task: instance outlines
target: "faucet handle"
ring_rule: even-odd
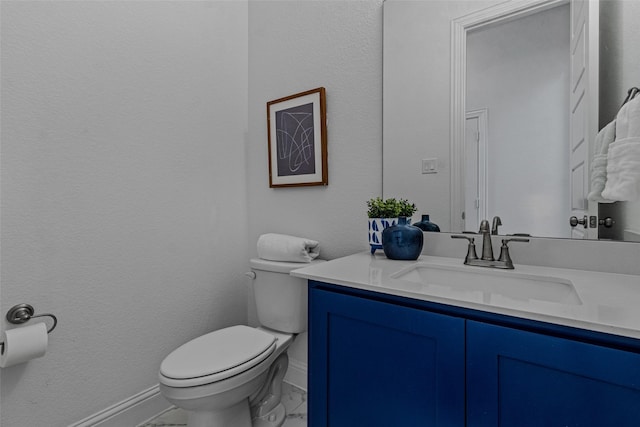
[[[463,234],[455,235],[451,235],[451,238],[454,239],[467,239],[470,243],[473,242],[474,242],[475,238],[464,234],[474,235],[475,237],[476,233],[472,232],[464,231]]]
[[[468,264],[470,260],[477,260],[478,258],[476,251],[475,244],[475,237],[470,237],[466,235],[451,235],[452,240],[453,239],[467,239],[469,243],[468,246],[468,250],[467,254],[465,258],[465,264]]]
[[[513,237],[515,238],[502,239],[502,244],[498,261],[503,262],[507,269],[513,269],[514,267],[513,262],[510,256],[508,244],[510,242],[529,242],[529,239],[521,238],[517,238]]]
[[[511,237],[510,238],[504,239],[502,239],[503,246],[504,245],[505,245],[512,241],[517,242],[527,242],[531,241],[527,238]],[[517,234],[513,236],[518,236],[518,234]]]

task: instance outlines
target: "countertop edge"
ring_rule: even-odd
[[[344,286],[352,288],[436,303],[495,314],[515,317],[530,320],[577,328],[585,330],[610,334],[629,338],[640,339],[640,322],[637,329],[626,327],[620,324],[610,324],[579,317],[564,313],[543,312],[498,306],[422,293],[410,292],[384,284],[389,281],[390,269],[397,271],[415,262],[423,262],[440,257],[421,257],[416,261],[393,261],[371,256],[366,253],[358,253],[330,261],[317,266],[304,267],[290,272],[291,276],[300,278]],[[592,273],[597,278],[620,277],[632,280],[634,276],[587,272],[575,270],[567,270],[576,275]],[[344,264],[348,264],[346,268],[359,269],[367,268],[367,274],[341,274],[340,270],[346,269]],[[379,276],[374,280],[379,280],[378,284],[371,284],[371,269]],[[615,292],[615,285],[607,283],[609,291]],[[628,300],[624,297],[618,297],[622,304]],[[535,267],[529,266],[521,269],[528,271]],[[563,269],[547,269],[551,271],[563,272]],[[640,293],[640,282],[637,291]],[[371,264],[376,264],[372,269]]]

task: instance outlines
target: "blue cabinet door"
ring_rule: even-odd
[[[506,426],[523,427],[532,426],[607,427],[640,426],[640,354],[571,340],[472,321],[467,321],[467,413],[468,427],[491,426]]]
[[[375,300],[318,289],[312,286],[309,293],[309,427],[427,427],[432,426],[455,427],[464,425],[464,319],[438,314]]]

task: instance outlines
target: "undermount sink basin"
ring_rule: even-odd
[[[411,266],[391,275],[391,278],[422,285],[422,291],[441,295],[444,293],[480,293],[485,302],[496,302],[502,299],[507,299],[525,301],[533,300],[573,305],[581,305],[582,303],[571,281],[560,278],[540,275],[521,273],[511,270],[502,270],[480,267],[460,266],[460,267],[427,263],[416,263]]]

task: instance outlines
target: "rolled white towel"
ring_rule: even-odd
[[[612,200],[608,200],[602,197],[602,191],[604,190],[607,178],[607,154],[609,149],[609,145],[615,140],[616,121],[614,120],[603,128],[597,135],[595,139],[594,156],[590,170],[590,192],[588,196],[588,200],[600,203],[612,203]]]
[[[263,259],[275,261],[294,262],[308,263],[319,256],[319,242],[305,238],[273,233],[268,233],[260,236],[257,243],[258,256]]]
[[[605,199],[617,201],[636,201],[640,200],[640,137],[634,137],[618,140],[610,145],[608,154],[607,165],[607,179],[602,195]]]

